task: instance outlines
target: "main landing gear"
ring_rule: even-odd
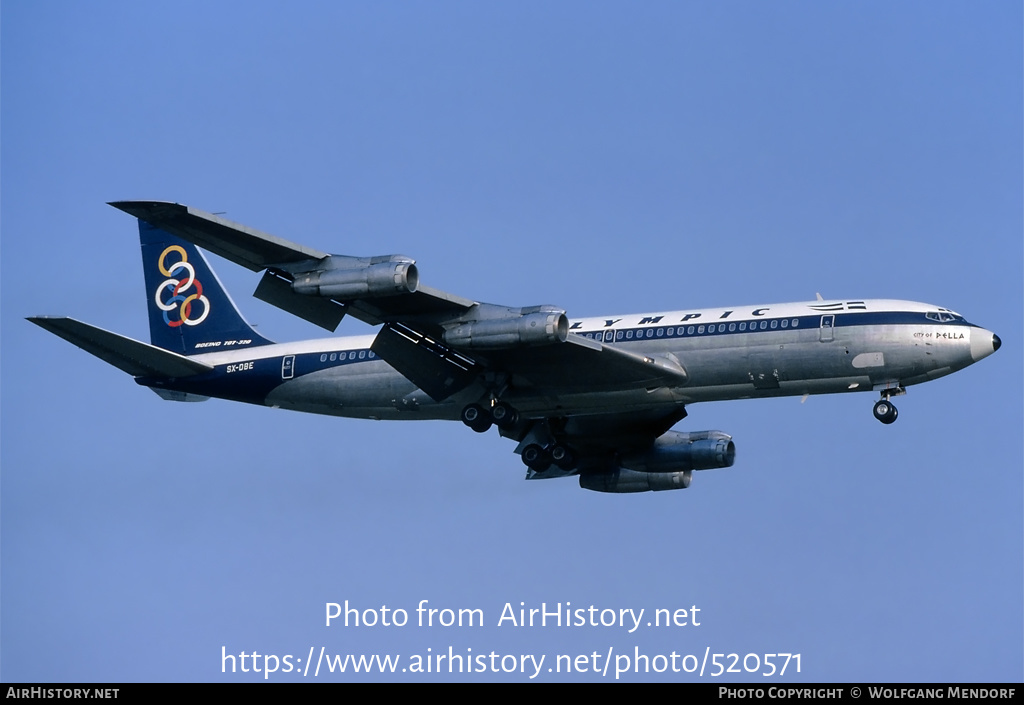
[[[546,447],[536,444],[530,444],[522,450],[521,457],[525,465],[536,472],[545,472],[553,463],[562,470],[572,470],[576,464],[576,458],[568,448],[557,443]]]
[[[536,442],[530,442],[521,452],[522,461],[529,468],[537,473],[545,472],[553,465],[564,471],[570,471],[576,468],[579,460],[569,447],[553,440],[553,434],[549,431],[534,436]],[[489,405],[473,403],[464,407],[460,415],[463,423],[478,433],[485,432],[495,425],[502,430],[512,429],[519,421],[519,413],[510,405],[504,402],[492,401]]]
[[[461,419],[463,423],[478,433],[486,432],[493,425],[497,425],[499,429],[507,429],[512,427],[519,421],[519,413],[510,405],[503,402],[495,402],[488,408],[478,404],[469,404],[461,411]]]

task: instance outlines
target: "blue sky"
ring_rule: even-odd
[[[704,681],[1020,681],[1024,676],[1022,457],[1022,17],[1019,3],[487,3],[12,3],[0,7],[1,176],[0,677],[6,681],[259,681],[263,674],[222,673],[222,650],[306,658],[311,648],[337,654],[534,654],[608,654],[800,653],[800,672],[777,677],[733,673]],[[144,340],[148,337],[136,224],[107,200],[172,199],[320,249],[360,256],[401,252],[417,258],[423,283],[479,300],[514,305],[554,304],[580,316],[833,298],[898,298],[944,305],[1001,335],[1000,353],[953,376],[910,389],[893,427],[874,421],[870,394],[694,405],[679,430],[726,430],[738,443],[736,466],[697,474],[687,491],[625,496],[586,493],[572,480],[526,483],[512,443],[450,422],[389,423],[317,417],[219,401],[166,403],[119,372],[24,321],[26,315],[65,314]],[[522,603],[615,609],[701,608],[700,627],[498,627],[503,606]],[[361,609],[474,608],[486,615],[483,627],[325,627],[325,603],[347,601]],[[251,298],[257,276],[214,257],[213,264],[247,317],[274,341],[320,337],[319,330]],[[395,674],[395,680],[529,680],[519,673]],[[613,680],[612,675],[544,672],[536,680]],[[625,674],[624,680],[701,680],[696,674]],[[344,321],[342,335],[372,332],[358,321]],[[276,682],[315,680],[293,672],[272,674]]]

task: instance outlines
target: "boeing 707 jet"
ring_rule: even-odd
[[[333,254],[302,246],[181,204],[124,200],[109,204],[138,218],[151,336],[150,345],[65,317],[33,317],[29,320],[126,372],[165,399],[184,402],[217,398],[334,416],[377,419],[457,419],[476,432],[496,431],[514,441],[531,480],[576,475],[582,488],[606,492],[637,492],[687,488],[694,470],[731,467],[736,455],[731,436],[719,431],[680,432],[671,429],[687,415],[686,405],[707,401],[853,392],[875,392],[874,417],[888,425],[898,418],[892,398],[906,393],[906,387],[942,377],[979,361],[1000,348],[1000,337],[944,307],[892,300],[831,300],[572,319],[557,306],[508,307],[475,301],[423,286],[414,259],[399,255],[356,257]],[[346,314],[377,328],[373,335],[275,343],[261,336],[243,319],[198,247],[263,274],[254,296],[333,332]]]

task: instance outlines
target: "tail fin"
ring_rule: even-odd
[[[259,335],[243,318],[201,252],[192,244],[139,219],[139,228],[148,305],[151,341],[155,346],[185,355],[272,344],[270,340]]]

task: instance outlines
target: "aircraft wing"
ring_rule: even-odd
[[[584,463],[583,471],[604,470],[608,460],[607,453],[612,452],[619,456],[649,448],[656,438],[664,434],[687,415],[686,409],[680,406],[670,410],[660,409],[573,416],[568,418],[561,431],[564,441],[571,444],[583,454],[591,458],[590,463]],[[595,462],[599,467],[592,467]]]
[[[117,201],[108,204],[146,222],[254,271],[285,264],[321,259],[327,257],[328,253],[318,251],[196,209],[176,203],[148,201]]]
[[[375,267],[375,274],[382,274],[390,262],[408,267],[412,260],[398,256],[364,258],[334,255],[301,245],[200,210],[177,203],[150,201],[116,201],[109,204],[147,223],[254,271],[267,270],[255,293],[256,297],[333,332],[346,313],[372,325],[396,320],[425,319],[461,313],[473,307],[476,302],[431,288],[419,286],[414,267],[412,286],[380,296],[360,294],[359,272],[369,267]],[[315,276],[314,295],[296,292],[296,279]],[[342,279],[350,286],[332,287],[322,283]]]
[[[676,359],[665,357],[655,357],[639,354],[570,334],[564,343],[533,347],[504,349],[484,352],[479,356],[490,366],[508,370],[519,385],[570,393],[574,391],[592,391],[681,386],[687,382],[686,372]]]
[[[635,353],[568,333],[564,341],[534,346],[518,346],[481,350],[466,350],[451,346],[407,325],[389,324],[382,328],[371,347],[375,352],[434,399],[439,401],[466,387],[481,374],[504,375],[512,386],[522,389],[527,388],[551,397],[577,392],[610,391],[681,386],[687,382],[687,374],[677,360],[671,357],[654,357]]]
[[[266,270],[255,293],[256,297],[333,331],[346,313],[372,325],[384,324],[374,344],[374,351],[433,398],[441,400],[468,386],[482,374],[499,375],[514,387],[529,388],[548,396],[584,391],[677,387],[686,383],[686,372],[675,358],[642,355],[569,333],[565,312],[551,306],[516,308],[480,303],[422,285],[413,259],[399,255],[360,257],[331,254],[307,247],[181,204],[151,201],[119,201],[109,204],[163,230],[255,271]]]

